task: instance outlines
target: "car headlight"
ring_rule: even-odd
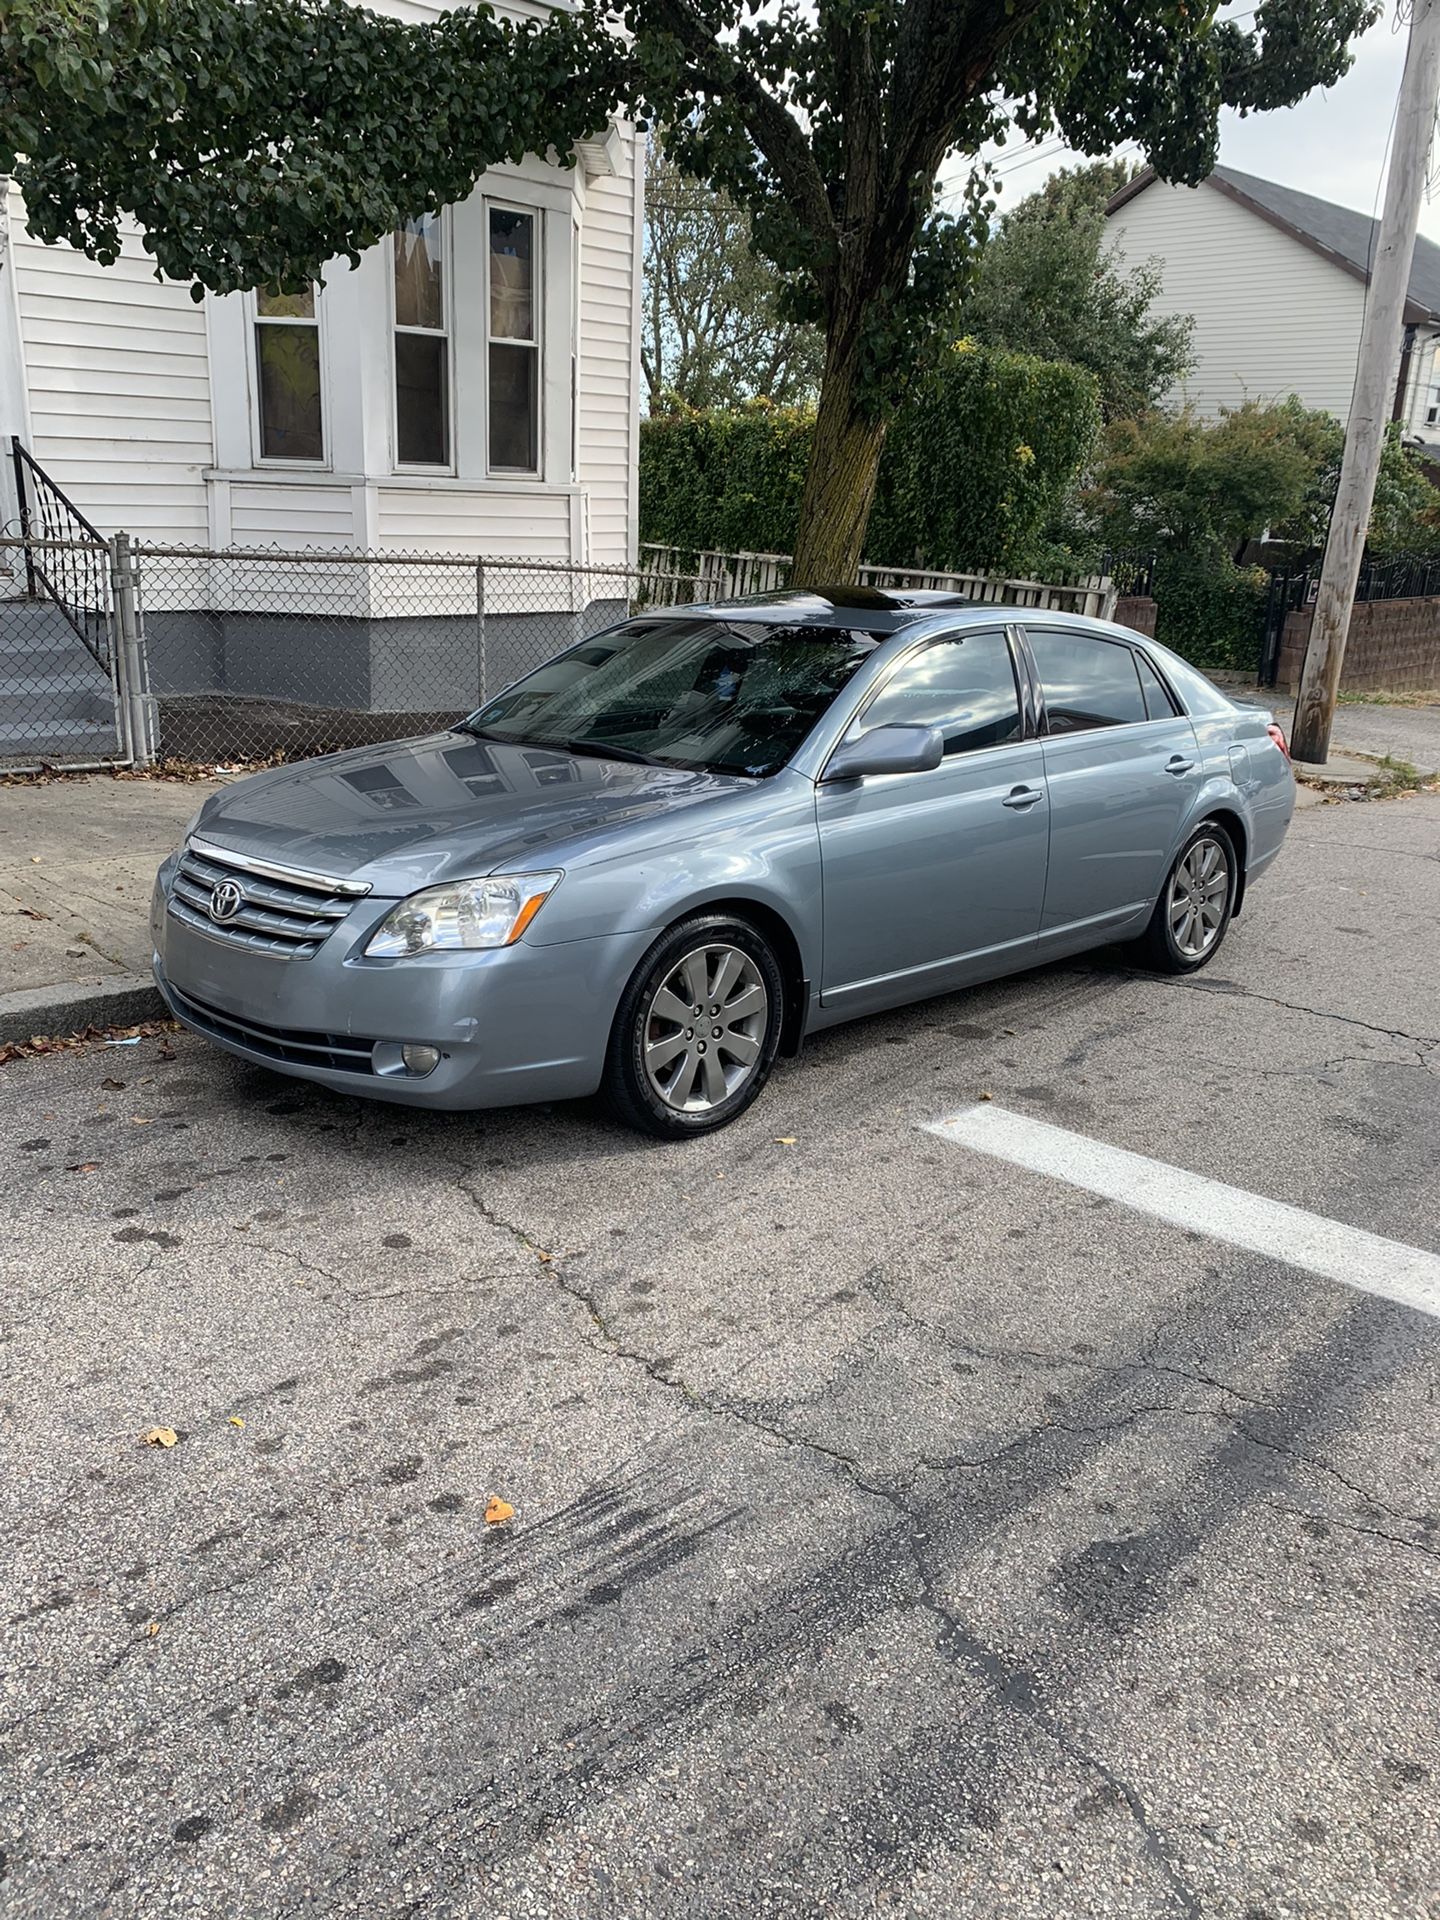
[[[422,891],[394,906],[365,946],[366,956],[401,956],[436,950],[499,948],[516,942],[561,878],[559,873],[503,875],[459,882]]]

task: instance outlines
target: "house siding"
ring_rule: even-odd
[[[133,226],[124,231],[120,260],[102,268],[64,245],[44,246],[29,234],[19,193],[12,185],[8,209],[20,335],[28,392],[31,451],[38,462],[104,533],[125,529],[150,541],[203,542],[208,524],[204,472],[214,461],[205,313],[183,285],[154,279],[154,266]]]
[[[644,148],[639,139],[625,141],[623,172],[589,182],[580,242],[578,475],[586,500],[588,559],[599,564],[633,564],[637,442],[637,226],[642,216],[640,193]]]
[[[1360,280],[1213,187],[1172,187],[1156,181],[1116,210],[1108,222],[1109,243],[1134,267],[1154,258],[1162,268],[1163,284],[1154,304],[1159,315],[1194,316],[1195,368],[1171,395],[1206,417],[1249,400],[1276,401],[1294,392],[1306,405],[1346,419],[1350,407],[1365,290]]]

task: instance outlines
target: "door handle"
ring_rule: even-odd
[[[1018,786],[1002,799],[1001,804],[1006,807],[1017,810],[1024,810],[1040,802],[1044,796],[1041,790]]]
[[[1175,754],[1167,761],[1165,770],[1176,777],[1180,777],[1193,770],[1195,762],[1179,754]]]

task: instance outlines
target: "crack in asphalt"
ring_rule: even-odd
[[[1254,999],[1283,1010],[1362,1029],[1395,1040],[1430,1049],[1440,1047],[1440,1035],[1415,1035],[1403,1029],[1390,1028],[1352,1016],[1289,1002],[1231,981],[1224,984],[1207,984],[1198,980],[1180,978],[1171,980],[1169,984],[1179,989],[1218,997]]]

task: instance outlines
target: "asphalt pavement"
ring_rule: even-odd
[[[6,1284],[0,1298],[0,1905],[9,1920],[86,1916],[786,1916],[1223,1916],[1225,1920],[1336,1920],[1440,1914],[1440,1498],[1440,1332],[1432,1316],[936,1136],[929,1122],[987,1103],[1434,1254],[1440,1252],[1439,796],[1309,809],[1209,971],[1184,983],[1143,976],[1111,952],[820,1035],[735,1128],[699,1144],[654,1145],[584,1107],[444,1118],[343,1099],[247,1067],[187,1036],[21,1061],[0,1072]]]

